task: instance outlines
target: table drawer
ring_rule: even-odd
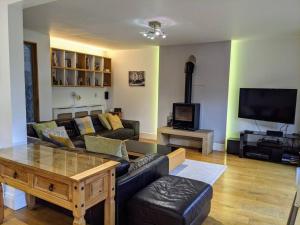
[[[70,187],[68,184],[54,180],[40,176],[35,176],[34,181],[34,187],[47,193],[51,193],[51,194],[56,196],[62,199],[68,200],[70,199],[69,197]]]
[[[12,178],[17,181],[27,184],[28,184],[28,173],[21,170],[22,169],[7,167],[8,166],[3,166],[2,175],[5,177]]]

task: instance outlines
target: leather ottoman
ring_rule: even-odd
[[[184,178],[172,176],[168,175],[160,178],[152,183],[132,197],[128,204],[128,217],[130,225],[200,225],[207,217],[210,211],[212,195],[213,194],[212,187],[208,184],[202,182]]]

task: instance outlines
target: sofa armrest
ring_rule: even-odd
[[[134,130],[134,134],[135,136],[139,136],[140,132],[140,123],[139,121],[127,120],[122,120],[122,123],[125,129],[126,128],[132,129]]]
[[[163,176],[169,174],[169,161],[167,156],[160,156],[156,154],[148,155],[133,163],[129,169],[129,172],[116,180],[116,217],[117,223],[115,224],[120,224],[120,220],[123,225],[126,225],[127,220],[127,203],[129,199],[134,196],[137,192],[141,190],[154,181]]]

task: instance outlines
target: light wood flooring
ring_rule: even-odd
[[[195,160],[200,160],[213,163],[226,164],[228,168],[221,178],[213,185],[214,195],[212,203],[212,209],[209,218],[205,221],[204,225],[285,225],[287,221],[288,215],[293,199],[295,191],[295,167],[265,162],[248,159],[242,159],[236,156],[231,155],[227,155],[221,152],[214,152],[208,156],[204,156],[195,150],[188,150],[187,154],[187,158]],[[34,210],[22,209],[15,212],[9,209],[5,209],[5,225],[48,225],[52,224],[59,225],[72,225],[72,219],[62,214],[45,207],[40,207]],[[300,225],[300,220],[296,223]]]

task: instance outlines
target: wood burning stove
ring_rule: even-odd
[[[191,103],[192,93],[192,77],[196,61],[196,59],[193,55],[191,56],[190,56],[188,61],[185,66],[185,103],[174,103],[173,106],[173,128],[177,129],[194,130],[198,130],[199,128],[200,108],[200,104],[196,103],[196,104]]]
[[[200,104],[173,103],[173,128],[178,129],[193,130],[198,130],[199,128],[200,108]]]

